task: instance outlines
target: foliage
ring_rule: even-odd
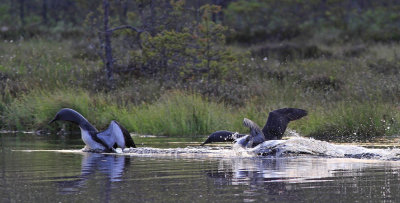
[[[140,74],[154,78],[161,78],[164,82],[168,81],[183,82],[187,83],[201,81],[207,82],[211,84],[217,80],[220,82],[240,80],[240,74],[237,74],[240,64],[245,63],[244,54],[237,54],[225,46],[225,35],[227,28],[210,20],[212,14],[219,11],[219,7],[207,5],[205,5],[200,8],[202,15],[202,20],[198,22],[187,23],[187,27],[176,30],[164,30],[156,34],[147,33],[141,34],[141,49],[132,51],[130,66],[137,70],[140,70]],[[182,13],[181,8],[182,4],[178,4],[175,8],[175,12]],[[176,21],[181,20],[178,18],[169,21]]]
[[[378,136],[399,135],[399,114],[400,82],[399,62],[400,45],[395,42],[398,31],[398,2],[324,1],[260,1],[256,0],[231,2],[228,6],[207,5],[202,1],[144,1],[111,1],[110,27],[127,24],[144,31],[140,34],[127,30],[119,30],[113,33],[112,41],[115,70],[116,89],[106,92],[103,68],[104,63],[98,56],[103,49],[100,37],[102,7],[97,1],[65,0],[62,5],[55,5],[52,0],[48,9],[60,9],[60,13],[49,12],[46,24],[38,6],[38,0],[33,0],[25,3],[27,10],[25,24],[19,22],[9,25],[11,16],[18,17],[16,7],[20,1],[0,2],[0,28],[6,27],[0,32],[4,40],[0,40],[0,125],[2,129],[34,130],[60,128],[64,124],[46,125],[57,110],[63,107],[75,108],[82,113],[100,129],[106,128],[112,118],[118,120],[132,132],[150,134],[182,136],[204,134],[223,129],[247,133],[242,124],[244,116],[263,126],[270,110],[286,107],[306,108],[310,113],[307,117],[291,123],[289,127],[299,131],[302,135],[331,140],[363,140]],[[258,43],[247,46],[235,43],[241,41]],[[78,14],[65,17],[75,8]],[[67,124],[67,129],[76,130]]]
[[[399,11],[400,6],[398,2],[385,3],[381,2],[363,1],[347,1],[343,0],[331,1],[293,1],[271,0],[267,1],[255,0],[239,0],[230,4],[224,11],[226,16],[225,23],[238,31],[231,38],[232,41],[253,42],[268,40],[287,40],[301,35],[311,37],[318,35],[321,31],[328,35],[330,31],[334,30],[339,31],[339,35],[336,41],[348,40],[361,38],[367,40],[386,41],[399,40],[399,29],[397,25],[400,18]]]
[[[217,19],[223,24],[236,31],[227,36],[230,42],[256,42],[268,40],[276,40],[280,41],[300,37],[305,38],[310,37],[325,38],[324,40],[335,40],[339,42],[360,39],[376,41],[391,41],[400,39],[398,22],[400,18],[399,12],[400,6],[399,1],[374,1],[356,0],[352,1],[340,0],[329,1],[323,0],[296,1],[284,0],[274,0],[204,1],[162,0],[155,1],[145,0],[125,0],[121,1],[111,1],[111,26],[126,24],[138,27],[154,36],[164,30],[180,32],[184,27],[190,27],[194,22],[199,23],[202,19],[203,10],[208,4],[217,3],[220,10],[211,9],[214,14],[213,21],[217,22],[215,15],[224,16]],[[1,1],[0,6],[0,17],[1,37],[5,39],[16,39],[22,36],[26,38],[45,35],[54,38],[84,36],[88,33],[82,29],[89,22],[84,20],[88,13],[94,16],[100,16],[101,1],[91,0],[69,0],[51,1],[31,0],[29,1]],[[98,31],[101,24],[99,20],[94,28]],[[331,35],[338,36],[334,39]]]
[[[141,69],[143,73],[161,75],[164,80],[177,80],[208,79],[220,79],[224,80],[229,78],[228,76],[229,72],[238,70],[240,61],[242,56],[235,54],[228,49],[222,49],[224,44],[223,37],[223,28],[218,24],[210,31],[203,27],[203,25],[199,25],[199,28],[192,32],[185,30],[181,32],[169,31],[164,31],[158,34],[153,37],[148,34],[143,40],[143,48],[141,52],[133,51],[134,61],[131,63],[140,63]],[[219,38],[211,37],[209,32],[213,32],[212,35],[219,35]]]

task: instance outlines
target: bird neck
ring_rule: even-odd
[[[79,126],[80,128],[89,132],[98,132],[98,130],[91,124],[85,119],[83,120],[82,120],[79,122]]]

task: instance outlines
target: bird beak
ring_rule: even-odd
[[[48,123],[49,125],[53,123],[55,120],[56,122],[56,118],[55,118]]]

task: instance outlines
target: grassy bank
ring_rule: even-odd
[[[307,109],[309,116],[288,125],[303,135],[328,140],[367,140],[377,136],[399,135],[400,129],[400,86],[399,82],[400,74],[397,54],[400,50],[400,44],[366,44],[360,45],[344,44],[340,46],[317,46],[325,55],[313,58],[302,58],[297,55],[292,60],[279,61],[280,55],[268,55],[267,61],[260,53],[249,60],[237,74],[243,75],[241,81],[236,83],[219,83],[211,93],[204,90],[205,84],[180,83],[172,81],[160,81],[128,74],[117,74],[117,89],[110,91],[104,91],[103,65],[100,60],[80,56],[81,51],[73,41],[56,42],[40,40],[0,42],[0,102],[1,119],[0,124],[2,129],[35,130],[42,129],[55,131],[60,129],[61,123],[50,126],[46,125],[59,109],[66,107],[73,108],[80,112],[99,129],[106,128],[111,118],[120,121],[129,131],[142,134],[151,134],[173,136],[185,136],[204,135],[217,130],[225,129],[235,131],[248,132],[241,124],[244,117],[254,120],[261,126],[265,123],[269,111],[279,108],[292,107]],[[255,52],[264,48],[272,49],[267,45],[258,45],[257,47],[237,48],[239,51],[248,50]],[[75,130],[72,126],[67,125],[69,129]]]
[[[35,91],[20,97],[9,104],[4,111],[4,120],[3,127],[10,129],[24,130],[29,129],[40,129],[42,130],[61,127],[61,123],[52,126],[46,125],[59,109],[67,107],[75,109],[84,115],[87,119],[95,124],[99,129],[106,128],[111,119],[117,120],[126,127],[130,131],[142,134],[171,135],[175,136],[202,135],[221,129],[229,129],[239,131],[245,131],[241,122],[244,116],[249,116],[255,119],[261,118],[260,122],[265,120],[265,113],[258,113],[254,112],[255,108],[250,109],[246,108],[237,109],[227,105],[210,101],[198,94],[192,94],[176,91],[168,92],[162,96],[156,101],[150,104],[144,103],[140,105],[124,104],[118,104],[115,99],[104,94],[92,94],[83,90],[79,90],[64,89],[52,92],[40,91]]]
[[[53,130],[60,129],[63,124],[59,123],[51,126],[47,125],[48,121],[52,118],[59,109],[66,107],[73,108],[80,112],[100,129],[106,128],[112,119],[120,121],[129,131],[141,134],[151,134],[173,136],[187,136],[204,135],[214,131],[224,129],[242,132],[249,131],[242,126],[242,121],[244,117],[254,120],[261,126],[265,123],[269,111],[279,107],[258,106],[251,102],[239,108],[209,100],[198,94],[193,94],[176,91],[166,93],[153,103],[137,105],[129,104],[119,105],[115,99],[104,94],[92,94],[83,90],[62,89],[53,92],[41,91],[35,91],[14,100],[4,109],[2,126],[7,129],[30,130]],[[298,121],[291,123],[289,127],[305,135],[320,139],[351,141],[360,140],[368,140],[378,136],[393,135],[399,133],[400,127],[398,122],[400,115],[398,110],[385,104],[371,103],[338,103],[329,107],[305,108],[309,110],[308,116]],[[67,129],[74,130],[74,126],[67,124]]]

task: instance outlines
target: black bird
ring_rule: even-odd
[[[268,119],[265,125],[262,130],[257,124],[250,120],[244,117],[243,123],[245,126],[250,128],[250,135],[244,135],[237,137],[231,136],[236,133],[228,131],[217,131],[211,134],[208,138],[202,145],[213,142],[230,141],[235,140],[237,144],[238,144],[244,147],[253,147],[265,141],[270,140],[281,140],[289,122],[295,120],[299,119],[307,115],[307,111],[302,109],[290,108],[284,108],[270,112]]]
[[[201,144],[201,146],[202,146],[208,143],[217,142],[231,142],[241,137],[246,136],[245,134],[240,134],[224,130],[220,131],[217,131],[211,134],[204,143]]]
[[[123,149],[126,147],[136,147],[134,142],[128,131],[116,121],[112,120],[107,130],[100,132],[84,118],[81,114],[76,111],[72,109],[67,108],[63,108],[58,112],[53,120],[48,123],[50,124],[58,120],[69,121],[76,124],[80,126],[81,132],[81,136],[83,141],[88,149],[95,151],[100,150],[106,152],[115,152],[115,148],[118,146]]]

